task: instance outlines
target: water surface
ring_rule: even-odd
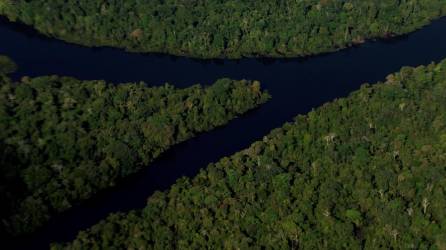
[[[102,192],[93,198],[52,219],[49,224],[34,234],[17,239],[11,239],[15,249],[47,249],[50,241],[68,241],[74,239],[78,231],[92,226],[111,212],[124,211],[144,207],[147,198],[156,190],[165,190],[182,176],[193,176],[202,168],[224,156],[228,156],[248,146],[256,140],[260,139],[272,129],[280,126],[297,115],[306,113],[324,103],[346,95],[359,88],[362,83],[382,81],[390,73],[397,71],[403,66],[413,66],[438,61],[446,57],[446,19],[443,18],[420,30],[407,36],[385,41],[370,41],[360,46],[338,52],[305,59],[265,60],[252,59],[232,60],[199,60],[168,56],[128,53],[122,50],[107,48],[90,48],[73,45],[40,35],[26,26],[10,23],[0,18],[0,53],[11,57],[19,66],[19,71],[12,77],[49,75],[54,74],[74,77],[85,80],[103,79],[113,83],[143,81],[153,85],[159,85],[168,82],[178,87],[186,87],[196,83],[209,84],[222,77],[258,80],[262,81],[262,86],[270,92],[273,98],[266,104],[233,121],[228,125],[197,137],[174,147],[158,159],[147,169],[118,183],[117,187]]]

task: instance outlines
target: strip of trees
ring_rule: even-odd
[[[144,83],[129,83],[114,85],[101,81],[81,81],[70,77],[49,76],[33,78],[25,77],[19,82],[12,82],[4,73],[0,78],[0,212],[2,230],[15,234],[30,232],[47,221],[53,214],[69,209],[73,204],[91,197],[99,190],[113,186],[122,178],[136,172],[149,164],[162,153],[173,145],[186,140],[200,133],[225,124],[238,115],[256,107],[268,100],[269,95],[261,90],[259,82],[237,81],[222,79],[207,87],[196,85],[181,90],[167,84],[159,87],[151,87]],[[5,67],[0,62],[0,72],[10,71],[10,62]]]
[[[105,220],[85,231],[80,232],[73,242],[61,245],[53,245],[53,249],[295,249],[445,249],[446,242],[446,60],[440,63],[414,68],[405,67],[399,72],[388,76],[387,81],[372,86],[367,84],[349,96],[327,104],[275,130],[248,148],[209,166],[192,179],[182,178],[166,192],[158,192],[149,198],[146,208],[128,213],[112,214]]]
[[[17,66],[14,61],[12,61],[9,57],[1,55],[0,56],[0,74],[4,75],[13,73],[17,70]]]
[[[0,14],[6,16],[13,21],[19,21],[33,26],[42,33],[75,43],[91,46],[112,46],[140,52],[157,52],[203,58],[212,58],[221,57],[238,58],[246,56],[291,57],[303,56],[333,51],[362,42],[366,39],[387,37],[407,33],[415,30],[446,13],[446,2],[442,0],[304,0],[266,0],[248,1],[226,0],[195,0],[191,1],[177,0],[153,0],[149,1],[131,0],[122,1],[84,0],[54,0],[50,1],[32,0],[3,0],[0,4]]]

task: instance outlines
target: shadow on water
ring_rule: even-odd
[[[253,59],[231,60],[201,60],[178,57],[146,54],[127,53],[121,50],[109,48],[88,48],[65,43],[36,34],[33,30],[22,25],[8,23],[3,19],[0,23],[0,54],[8,55],[17,62],[20,68],[15,77],[26,75],[31,76],[54,74],[72,76],[81,79],[103,79],[114,83],[137,81],[145,81],[154,86],[169,82],[178,87],[186,87],[196,83],[209,84],[222,77],[260,80],[264,88],[268,89],[273,98],[270,102],[233,121],[228,125],[197,137],[174,147],[159,158],[148,168],[122,181],[114,188],[102,192],[93,198],[56,217],[35,234],[14,240],[14,247],[21,249],[44,249],[48,247],[49,242],[72,240],[78,231],[92,226],[111,212],[125,211],[143,207],[148,197],[156,190],[165,190],[182,176],[193,176],[209,163],[247,147],[254,141],[260,139],[272,129],[280,126],[298,114],[303,114],[324,103],[347,95],[365,82],[373,83],[384,79],[387,74],[397,71],[403,66],[413,66],[438,61],[446,57],[446,19],[443,18],[410,35],[388,41],[370,41],[360,46],[325,55],[302,59],[266,60]]]

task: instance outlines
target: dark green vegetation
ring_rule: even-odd
[[[16,71],[17,69],[17,65],[9,58],[5,56],[1,55],[0,56],[0,74],[10,74]]]
[[[286,0],[261,0],[251,1],[229,0],[128,0],[124,1],[112,0],[54,0],[50,1],[32,0],[1,0],[0,5],[0,14],[7,16],[12,21],[20,21],[33,26],[42,33],[75,43],[91,46],[111,46],[124,48],[131,51],[148,52],[159,52],[205,58],[226,57],[237,58],[245,56],[294,57],[332,51],[359,43],[369,38],[386,37],[407,33],[416,30],[434,19],[446,14],[446,1],[442,0]]]
[[[88,198],[100,190],[114,185],[121,178],[136,172],[149,164],[159,155],[173,145],[190,138],[197,134],[225,124],[230,120],[266,101],[270,96],[266,93],[262,93],[259,82],[237,81],[223,79],[208,87],[194,86],[184,89],[177,89],[167,84],[160,87],[150,87],[142,83],[110,85],[102,81],[80,81],[72,78],[53,76],[34,78],[23,78],[21,82],[14,83],[4,75],[0,75],[0,215],[3,229],[13,233],[21,233],[31,231],[45,222],[54,214],[70,208],[72,204]]]
[[[387,81],[371,86],[367,84],[347,98],[340,99],[316,109],[305,116],[298,116],[293,123],[286,124],[247,149],[209,166],[192,179],[182,178],[166,192],[158,192],[153,195],[144,209],[124,214],[114,214],[90,229],[79,234],[76,240],[68,245],[54,245],[54,249],[128,249],[271,249],[446,249],[446,61],[438,64],[413,68],[405,67],[398,73],[388,76]]]

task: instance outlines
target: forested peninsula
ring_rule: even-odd
[[[14,73],[17,69],[17,66],[14,61],[12,61],[9,57],[2,55],[0,55],[0,74],[3,75]]]
[[[225,124],[238,115],[256,107],[268,100],[269,95],[261,90],[259,81],[238,81],[222,79],[207,87],[196,85],[183,89],[178,89],[168,84],[156,88],[143,83],[127,83],[114,85],[101,81],[82,81],[69,77],[49,76],[33,78],[25,77],[19,82],[14,82],[4,74],[14,72],[15,64],[6,57],[0,57],[0,218],[1,224],[0,233],[18,234],[32,231],[46,222],[52,215],[68,209],[74,204],[91,197],[100,190],[113,186],[120,179],[136,172],[147,166],[162,153],[173,145],[188,139],[200,133]]]
[[[128,213],[112,214],[105,220],[78,235],[75,241],[62,245],[52,245],[54,249],[284,249],[446,249],[446,61],[414,68],[405,67],[399,72],[388,76],[385,82],[374,85],[366,84],[346,98],[337,99],[307,114],[296,117],[295,121],[275,130],[247,149],[209,165],[193,179],[182,178],[166,192],[158,192],[149,198],[146,208]]]
[[[299,57],[334,51],[360,43],[367,39],[391,37],[411,32],[446,14],[446,0],[306,0],[262,0],[250,1],[228,0],[152,0],[148,1],[132,0],[121,1],[85,0],[54,0],[50,1],[32,0],[0,0],[0,14],[12,21],[19,21],[32,26],[44,34],[70,42],[90,46],[108,46],[117,47],[136,52],[155,52],[202,58],[278,57]]]

